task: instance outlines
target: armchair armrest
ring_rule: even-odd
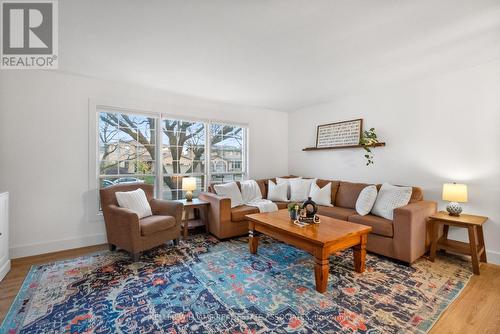
[[[394,210],[394,219],[393,223],[394,231],[394,247],[395,253],[408,262],[411,263],[417,259],[425,253],[427,245],[427,223],[428,217],[436,213],[437,209],[437,203],[432,201],[419,201]]]
[[[166,200],[152,199],[150,202],[151,207],[154,215],[166,215],[173,216],[176,220],[176,224],[180,225],[182,220],[183,204],[179,202]]]
[[[140,228],[138,214],[126,208],[119,207],[115,205],[110,205],[107,209],[111,219],[105,219],[105,222],[108,228],[108,234],[112,234],[122,235],[124,232],[124,230],[134,235],[140,235]]]

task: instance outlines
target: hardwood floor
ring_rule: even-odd
[[[431,334],[472,334],[476,333],[487,334],[500,333],[500,266],[489,264],[481,264],[481,275],[472,277],[469,283],[461,294],[450,306],[430,331]],[[107,245],[99,245],[30,257],[12,260],[12,269],[0,284],[0,322],[4,318],[22,283],[31,266],[74,257],[93,252],[107,249]]]
[[[482,263],[480,266],[480,276],[474,275],[467,286],[459,296],[449,307],[434,326],[430,332],[432,334],[443,334],[452,333],[469,334],[476,333],[487,334],[500,333],[500,266],[491,264],[486,264]]]

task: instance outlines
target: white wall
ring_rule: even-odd
[[[469,203],[464,204],[464,212],[489,216],[490,220],[486,223],[484,232],[490,261],[500,264],[500,60],[448,74],[442,74],[417,81],[409,82],[341,98],[328,103],[316,105],[296,111],[289,116],[289,174],[354,181],[403,184],[421,186],[427,199],[439,201],[439,207],[444,210],[445,204],[440,200],[442,183],[450,181],[467,183],[469,191]],[[363,117],[365,129],[375,127],[380,139],[387,142],[387,146],[375,149],[375,165],[366,168],[362,149],[354,149],[302,152],[302,148],[315,145],[316,125]],[[449,237],[467,240],[465,232],[453,228]]]
[[[124,100],[143,101],[155,111],[167,112],[176,115],[236,122],[249,124],[250,138],[249,148],[250,162],[249,169],[251,177],[257,178],[287,174],[287,133],[288,129],[287,114],[270,110],[238,106],[176,95],[158,90],[48,71],[0,71],[0,191],[9,190],[11,198],[11,232],[10,237],[11,257],[17,257],[101,243],[105,242],[103,222],[88,222],[86,209],[88,200],[94,200],[88,188],[88,112],[89,98],[119,101]]]

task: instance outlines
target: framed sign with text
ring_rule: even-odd
[[[360,143],[362,131],[362,119],[356,119],[347,121],[318,125],[317,130],[316,147],[319,148],[337,147],[359,145]]]

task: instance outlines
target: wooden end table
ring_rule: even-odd
[[[329,259],[330,255],[340,250],[351,248],[353,249],[354,270],[359,273],[364,272],[365,268],[367,235],[372,231],[372,227],[340,220],[325,216],[320,216],[321,223],[302,227],[295,225],[290,219],[288,211],[285,209],[275,212],[251,214],[245,216],[249,221],[249,249],[252,254],[256,254],[258,246],[259,234],[265,234],[290,245],[294,246],[307,252],[314,256],[315,260],[314,270],[316,286],[316,290],[321,293],[326,292],[329,273]]]
[[[479,276],[479,262],[487,263],[485,243],[484,244],[483,225],[488,219],[488,217],[463,214],[459,216],[450,216],[446,211],[441,211],[430,217],[429,220],[431,231],[431,241],[430,260],[434,261],[437,250],[441,249],[461,254],[470,255],[472,262],[473,273]],[[465,228],[468,230],[469,243],[462,242],[448,239],[449,226],[453,226]],[[443,236],[438,240],[439,226],[443,224]]]
[[[188,229],[193,228],[204,225],[207,233],[209,232],[208,219],[208,214],[209,202],[204,201],[197,198],[193,198],[192,201],[188,201],[185,199],[176,201],[183,204],[184,206],[183,232],[183,236],[185,239],[188,235]],[[200,219],[189,219],[189,213],[192,212],[194,213],[195,209],[198,209],[200,213]]]

